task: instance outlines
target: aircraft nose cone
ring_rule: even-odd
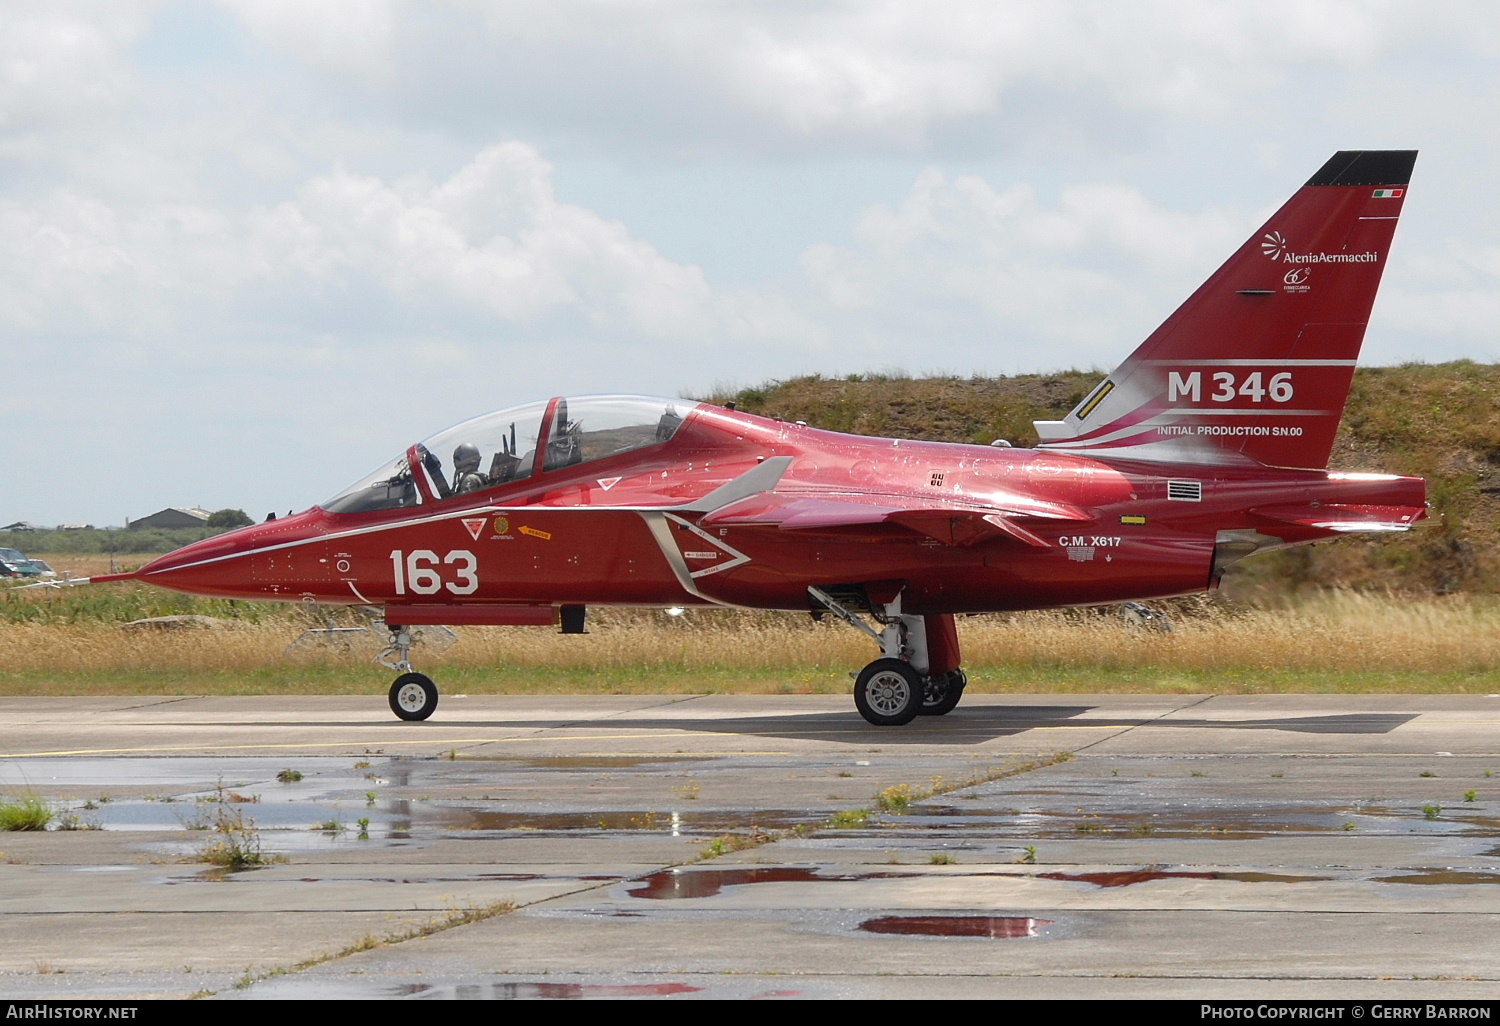
[[[192,543],[151,561],[137,572],[137,578],[155,585],[192,594],[232,598],[266,597],[253,578],[251,563],[254,553],[271,546],[316,534],[320,519],[315,510],[266,523],[247,526],[228,533]]]

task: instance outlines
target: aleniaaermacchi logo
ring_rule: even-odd
[[[1296,253],[1292,251],[1289,243],[1279,231],[1273,231],[1264,235],[1261,247],[1263,254],[1274,262],[1303,264],[1356,263],[1373,263],[1379,261],[1379,253],[1375,251],[1368,251],[1360,253]]]

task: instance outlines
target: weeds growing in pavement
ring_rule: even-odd
[[[698,859],[703,860],[716,858],[731,852],[753,848],[778,840],[785,835],[779,831],[767,831],[757,826],[752,826],[747,834],[726,833],[708,842],[699,852]]]
[[[235,871],[285,861],[284,857],[264,854],[259,833],[252,820],[246,819],[241,811],[219,802],[212,816],[204,820],[201,829],[212,831],[212,836],[200,846],[192,860],[226,868]]]
[[[0,830],[11,831],[45,831],[56,815],[48,803],[35,794],[32,794],[0,803]]]
[[[1070,761],[1073,757],[1072,752],[1062,751],[1027,760],[1008,762],[983,768],[965,777],[951,780],[940,776],[931,777],[929,788],[921,789],[905,783],[893,785],[877,793],[874,800],[877,809],[899,815],[908,811],[911,805],[921,800]]]

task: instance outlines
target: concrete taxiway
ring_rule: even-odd
[[[1500,986],[1500,696],[989,696],[973,695],[953,714],[890,730],[866,726],[844,697],[448,697],[430,722],[398,723],[378,697],[1,699],[0,796],[44,798],[68,829],[0,834],[0,996],[18,998],[215,996],[220,998],[843,997],[1497,998]],[[194,860],[225,838],[277,861],[236,872]]]

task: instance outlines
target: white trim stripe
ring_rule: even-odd
[[[1160,359],[1142,360],[1142,364],[1156,366],[1172,366],[1185,368],[1219,366],[1273,367],[1355,366],[1358,360],[1312,359],[1204,359],[1184,358],[1173,360]]]
[[[1274,408],[1261,409],[1227,408],[1216,409],[1210,408],[1171,408],[1162,413],[1183,416],[1294,416],[1304,417],[1311,416],[1332,416],[1334,411],[1329,410],[1303,409],[1298,410]]]
[[[152,573],[169,573],[238,558],[318,543],[334,542],[342,539],[409,527],[455,520],[482,514],[487,517],[500,514],[512,517],[529,512],[564,513],[585,512],[607,512],[636,513],[647,511],[679,509],[683,506],[661,507],[600,506],[559,506],[525,505],[514,507],[491,506],[454,511],[438,515],[362,527],[234,552],[197,561],[161,569]]]

